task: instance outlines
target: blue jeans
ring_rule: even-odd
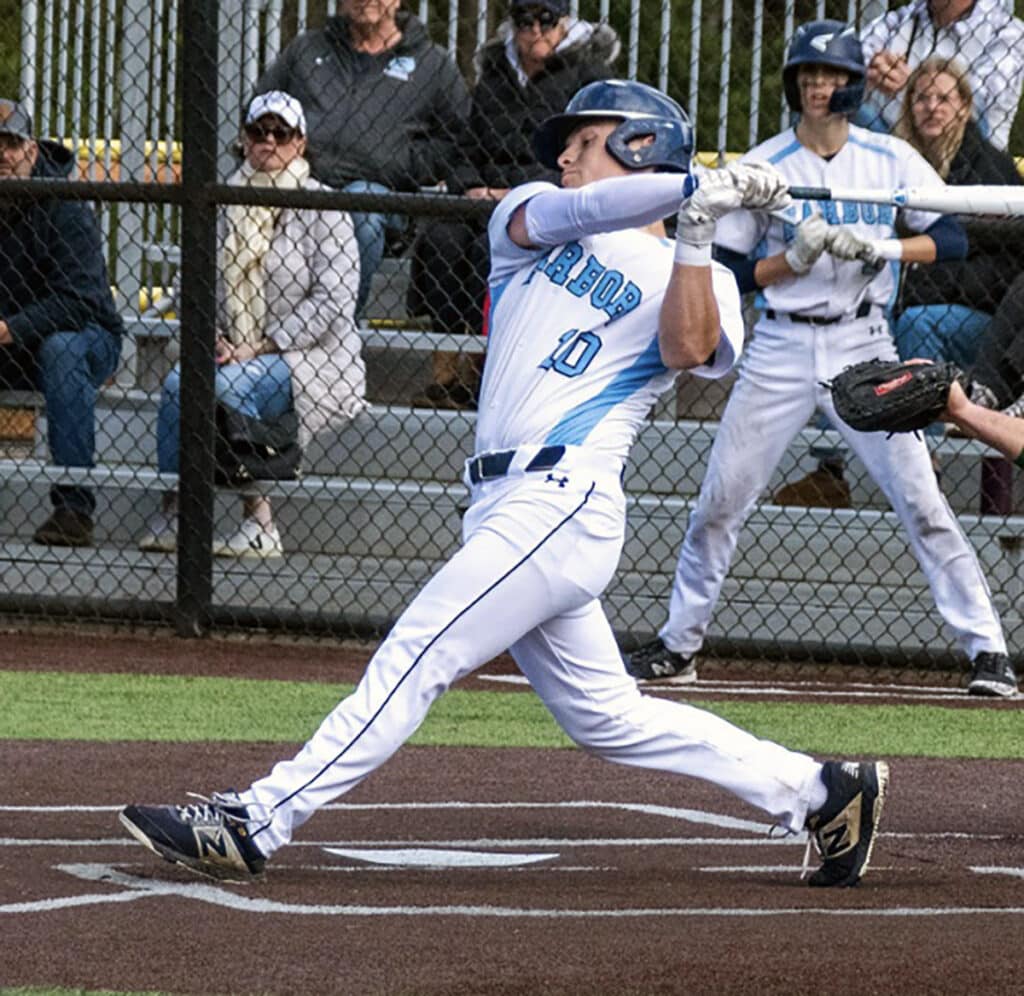
[[[121,336],[91,322],[78,331],[59,331],[46,336],[33,355],[15,347],[0,347],[0,381],[17,388],[39,387],[45,398],[50,455],[54,465],[69,467],[93,467],[95,458],[95,411],[98,388],[115,373],[121,350]],[[66,507],[91,516],[95,508],[95,499],[90,489],[80,486],[58,485],[51,489],[51,499],[55,508]]]
[[[270,420],[281,416],[292,407],[291,371],[287,361],[279,354],[267,354],[244,362],[224,364],[217,368],[215,382],[215,399],[223,406],[251,417]],[[176,365],[164,380],[157,422],[157,446],[159,470],[164,473],[177,473],[180,442],[180,414],[181,410],[180,367]]]
[[[893,333],[900,359],[924,358],[939,362],[952,362],[965,369],[973,365],[977,356],[980,340],[992,320],[989,314],[958,304],[931,304],[908,307],[894,323]]]
[[[361,317],[367,301],[373,277],[383,257],[387,231],[402,233],[409,223],[404,215],[394,214],[361,213],[353,212],[351,216],[360,255],[360,275],[356,311],[356,316]],[[356,180],[341,188],[344,192],[361,193],[387,193],[392,192],[386,186],[372,181]]]

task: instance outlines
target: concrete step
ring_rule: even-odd
[[[321,432],[306,452],[304,466],[313,475],[385,478],[453,482],[461,480],[463,461],[473,452],[476,413],[413,409],[403,405],[376,405],[343,429]],[[693,497],[699,490],[718,423],[712,421],[652,420],[642,429],[632,451],[626,478],[627,491]],[[144,391],[102,391],[97,418],[97,458],[100,463],[156,466],[156,395]],[[941,467],[943,491],[958,514],[982,512],[981,491],[984,468],[1009,471],[1012,493],[1011,513],[1024,515],[1024,475],[994,456],[989,448],[974,440],[935,437],[928,442]],[[835,431],[806,428],[794,439],[765,492],[769,495],[784,483],[799,479],[817,466],[812,448],[841,444],[841,437]],[[860,463],[853,459],[847,470],[853,507],[887,509],[888,501]],[[45,460],[45,414],[38,417],[35,456]]]
[[[866,584],[836,585],[793,584],[732,576],[727,581],[708,636],[709,641],[763,641],[875,653],[915,654],[952,657],[956,652],[929,599],[910,589],[895,593]],[[347,620],[364,625],[369,618],[383,626],[396,617],[444,561],[439,555],[414,558],[292,552],[274,561],[214,561],[213,604],[223,618],[249,618],[258,615],[291,617],[310,627]],[[6,541],[0,552],[0,603],[11,597],[45,599],[101,615],[114,603],[150,603],[169,611],[176,591],[176,558],[172,555],[146,554],[133,549],[53,550]],[[635,637],[653,633],[664,620],[669,576],[638,575],[624,566],[611,583],[602,600],[615,631]],[[1004,606],[1004,623],[1011,646],[1018,646],[1024,627],[1016,605]]]

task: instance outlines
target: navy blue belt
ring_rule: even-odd
[[[506,476],[516,453],[515,449],[484,454],[470,459],[467,466],[469,479],[474,484]],[[555,467],[565,454],[566,447],[562,445],[542,447],[525,468],[526,472],[550,470]]]
[[[871,312],[874,305],[864,300],[852,315],[842,315],[831,317],[827,317],[794,313],[786,313],[776,312],[772,309],[765,309],[765,317],[770,320],[787,319],[793,322],[814,325],[831,325],[845,321],[867,317]]]

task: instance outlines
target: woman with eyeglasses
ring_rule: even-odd
[[[617,33],[609,26],[571,18],[568,0],[512,0],[508,17],[480,51],[468,127],[460,145],[461,156],[445,179],[449,192],[498,202],[511,187],[532,179],[558,180],[556,175],[537,163],[530,140],[538,124],[562,110],[572,95],[589,82],[611,76],[621,47]],[[435,330],[452,334],[481,333],[489,262],[485,222],[446,221],[431,218],[422,226],[415,245],[410,311],[429,314]],[[473,354],[438,353],[434,360],[434,382],[413,402],[418,405],[454,409],[474,407],[480,372]]]
[[[894,335],[901,356],[956,362],[966,368],[975,361],[981,338],[989,325],[994,312],[1024,263],[1024,229],[1019,221],[1002,222],[990,219],[963,219],[969,246],[967,259],[926,265],[907,265],[898,301]],[[948,184],[1018,184],[1022,182],[1013,158],[984,139],[973,117],[973,95],[966,68],[956,59],[932,57],[922,62],[910,75],[904,93],[903,112],[894,132],[915,147]],[[995,407],[994,395],[987,406]]]
[[[349,215],[338,211],[231,205],[226,208],[219,257],[219,306],[215,393],[219,407],[268,423],[294,410],[299,424],[299,443],[305,452],[315,434],[326,426],[352,418],[365,408],[365,367],[354,317],[359,278],[359,252]],[[283,90],[256,95],[248,108],[242,136],[243,162],[229,181],[234,185],[283,189],[329,189],[311,178],[306,156],[306,121],[301,103]],[[255,558],[281,557],[283,550],[268,498],[254,492],[243,496],[243,520],[237,531],[214,542],[217,556]],[[180,369],[175,366],[163,384],[157,429],[159,471],[177,473],[180,436]],[[141,550],[174,552],[177,542],[177,494],[170,491],[139,542]]]

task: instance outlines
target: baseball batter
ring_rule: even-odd
[[[436,697],[506,648],[566,732],[585,749],[609,760],[707,779],[770,814],[788,831],[812,830],[824,860],[811,885],[853,885],[866,869],[888,779],[885,763],[825,764],[747,734],[706,711],[642,695],[626,672],[598,598],[616,569],[624,537],[625,503],[620,481],[628,450],[652,404],[683,367],[703,377],[718,377],[732,367],[743,338],[739,297],[732,274],[710,259],[716,218],[740,207],[773,209],[789,202],[779,176],[768,167],[739,165],[706,174],[697,185],[690,172],[692,128],[677,103],[638,82],[600,81],[581,89],[562,114],[543,123],[536,137],[539,159],[561,172],[562,188],[534,182],[512,190],[491,217],[491,330],[477,426],[476,453],[465,465],[472,500],[464,521],[464,545],[412,601],[372,659],[354,693],[337,706],[295,758],[281,762],[245,791],[186,806],[128,806],[120,818],[132,835],[160,855],[217,878],[255,875],[317,809],[351,789],[395,752],[420,725]],[[667,241],[661,219],[679,210],[677,242]]]
[[[678,559],[668,619],[657,640],[638,649],[627,662],[630,673],[642,680],[695,680],[694,654],[700,649],[743,524],[791,441],[817,410],[824,413],[879,484],[902,522],[938,607],[973,664],[969,692],[982,695],[1013,695],[1017,691],[1000,623],[977,558],[938,487],[924,440],[915,436],[856,432],[836,417],[825,383],[847,365],[873,358],[897,358],[885,312],[894,294],[898,263],[884,264],[882,258],[924,263],[963,256],[967,246],[961,227],[953,219],[913,210],[901,211],[902,223],[917,235],[896,240],[894,207],[867,204],[826,202],[821,210],[804,201],[791,205],[781,217],[743,210],[726,216],[718,225],[715,239],[720,257],[734,270],[741,290],[759,289],[762,311],[713,444],[706,475]],[[787,101],[800,115],[798,124],[751,150],[744,160],[770,161],[791,186],[927,187],[943,181],[907,142],[849,125],[864,93],[864,62],[854,31],[835,21],[814,21],[799,28],[789,48],[783,73]]]

